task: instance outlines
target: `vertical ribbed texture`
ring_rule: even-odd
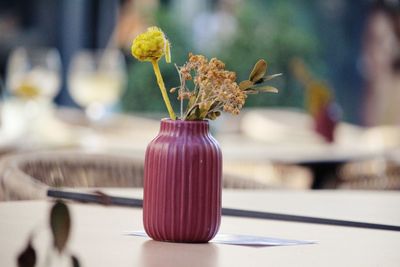
[[[221,214],[221,190],[222,168],[222,155],[218,144],[214,138],[210,135],[208,121],[173,121],[165,118],[161,123],[160,131],[157,137],[148,145],[145,158],[144,185],[143,220],[146,233],[155,240],[181,242],[206,242],[213,238],[217,232],[220,224]]]

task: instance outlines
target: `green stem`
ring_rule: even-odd
[[[154,60],[152,61],[151,61],[157,80],[157,82],[161,91],[163,99],[167,108],[169,115],[172,120],[176,120],[176,116],[173,110],[170,102],[168,96],[161,74],[158,63],[158,61]]]

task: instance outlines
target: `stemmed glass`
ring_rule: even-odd
[[[83,50],[75,54],[70,64],[68,75],[68,87],[71,96],[76,103],[85,109],[85,112],[90,121],[98,121],[105,117],[115,103],[117,103],[121,95],[126,82],[126,67],[123,55],[119,50],[113,49],[105,50]]]
[[[52,100],[59,91],[61,82],[61,69],[62,67],[60,55],[57,49],[49,47],[18,47],[12,51],[7,61],[6,78],[6,97],[3,105],[2,120],[2,131],[10,138],[22,138],[22,140],[27,140],[25,137],[33,138],[34,134],[38,127],[39,122],[52,116],[53,107]]]
[[[30,99],[51,101],[60,89],[61,61],[59,53],[56,48],[41,47],[33,48],[17,47],[11,54],[8,60],[6,86],[10,93],[16,97],[23,99]]]

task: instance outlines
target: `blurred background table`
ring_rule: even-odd
[[[400,159],[390,159],[390,165],[395,167],[393,182],[385,182],[381,174],[387,166],[389,152],[400,150],[400,129],[396,127],[385,127],[365,128],[345,123],[340,123],[335,133],[335,143],[327,143],[312,130],[312,121],[309,115],[296,110],[278,109],[247,109],[238,117],[226,116],[217,121],[210,122],[213,134],[220,144],[224,154],[224,175],[248,179],[256,182],[263,188],[286,188],[301,189],[340,188],[347,177],[357,175],[357,167],[343,168],[348,164],[361,164],[358,169],[364,169],[362,174],[384,182],[352,183],[352,187],[375,189],[400,189]],[[30,131],[13,139],[3,127],[1,150],[3,155],[18,152],[69,149],[79,150],[85,152],[127,156],[143,160],[147,144],[156,136],[159,129],[159,118],[163,115],[151,114],[114,114],[98,122],[89,121],[82,110],[67,108],[59,108],[45,114],[39,119],[32,122]],[[14,113],[15,103],[4,109]],[[377,172],[374,166],[381,164],[381,169]]]
[[[162,243],[148,240],[144,238],[125,235],[126,231],[142,229],[142,209],[137,209],[70,203],[73,224],[69,249],[79,257],[83,266],[183,266],[321,266],[397,266],[400,261],[398,250],[400,243],[400,232],[386,231],[273,221],[241,218],[223,217],[220,232],[229,233],[246,234],[304,240],[316,240],[317,244],[309,245],[256,248],[240,246],[215,244],[184,244]],[[257,210],[379,223],[400,225],[400,215],[397,211],[400,204],[400,197],[398,193],[390,192],[328,191],[308,191],[304,192],[282,191],[237,191],[225,190],[223,194],[223,206]],[[24,246],[32,229],[39,226],[46,226],[51,202],[44,200],[38,201],[0,202],[0,265],[5,266],[13,266],[18,253]],[[128,190],[105,188],[105,192],[118,196],[141,197],[142,189]],[[39,258],[50,244],[45,231],[41,230],[39,236],[35,239],[34,244],[40,252]]]

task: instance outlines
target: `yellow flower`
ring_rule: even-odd
[[[167,64],[171,62],[170,53],[170,44],[165,35],[160,28],[156,27],[149,27],[147,31],[137,36],[133,41],[131,49],[131,52],[134,57],[141,61],[150,61],[152,64],[154,72],[156,76],[157,82],[161,91],[162,95],[164,101],[168,111],[171,119],[174,120],[177,118],[174,112],[170,103],[164,83],[158,64],[158,60],[165,54]]]
[[[167,64],[171,62],[170,53],[170,44],[165,35],[161,29],[157,27],[148,27],[147,31],[137,36],[133,41],[131,48],[131,52],[134,57],[141,61],[158,61],[165,54]]]

